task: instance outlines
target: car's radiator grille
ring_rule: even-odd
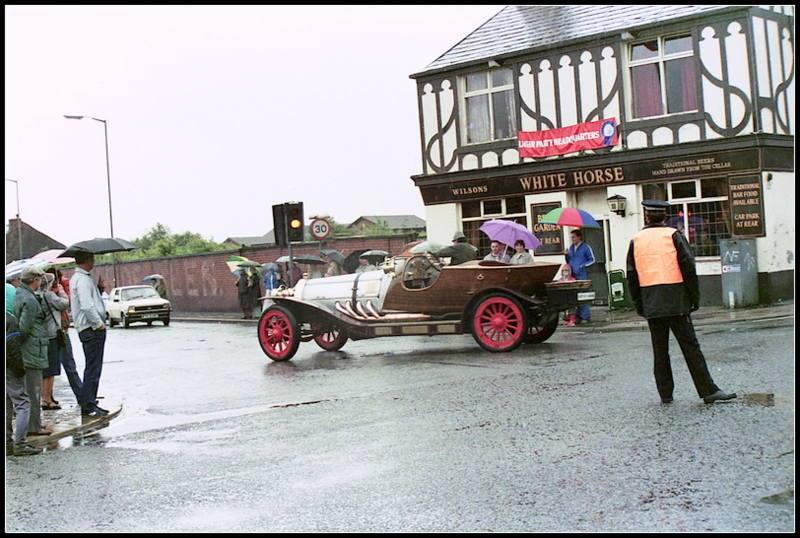
[[[135,312],[139,312],[158,311],[166,310],[166,305],[156,305],[152,306],[143,306],[135,307]]]

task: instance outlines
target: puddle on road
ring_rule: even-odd
[[[744,393],[742,399],[742,400],[745,405],[757,406],[772,407],[775,405],[775,397],[774,393]]]
[[[763,497],[760,500],[765,503],[770,504],[781,505],[785,505],[794,502],[794,490],[791,488],[783,491],[775,494]]]

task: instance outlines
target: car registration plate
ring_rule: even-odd
[[[594,300],[595,298],[595,294],[594,290],[589,292],[579,292],[577,295],[577,300],[579,301],[590,300]]]
[[[159,314],[153,313],[149,314],[144,314],[143,313],[142,318],[146,319],[153,318],[157,318]]]

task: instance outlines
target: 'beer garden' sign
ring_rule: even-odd
[[[553,202],[555,203],[531,204],[531,221],[533,224],[533,234],[541,241],[541,245],[533,252],[538,255],[557,254],[563,254],[564,249],[562,240],[563,236],[562,229],[558,226],[547,224],[541,224],[542,217],[550,211],[561,207],[561,202]]]

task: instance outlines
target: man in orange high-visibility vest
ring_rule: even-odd
[[[657,387],[662,403],[672,403],[674,386],[668,347],[670,330],[675,335],[685,359],[698,394],[707,403],[736,398],[736,394],[723,392],[714,382],[709,372],[692,324],[690,313],[699,309],[699,286],[694,259],[686,239],[679,231],[665,225],[667,202],[655,200],[643,200],[645,228],[636,234],[630,243],[627,258],[627,277],[632,298],[638,314],[647,318],[654,352],[654,374]]]

